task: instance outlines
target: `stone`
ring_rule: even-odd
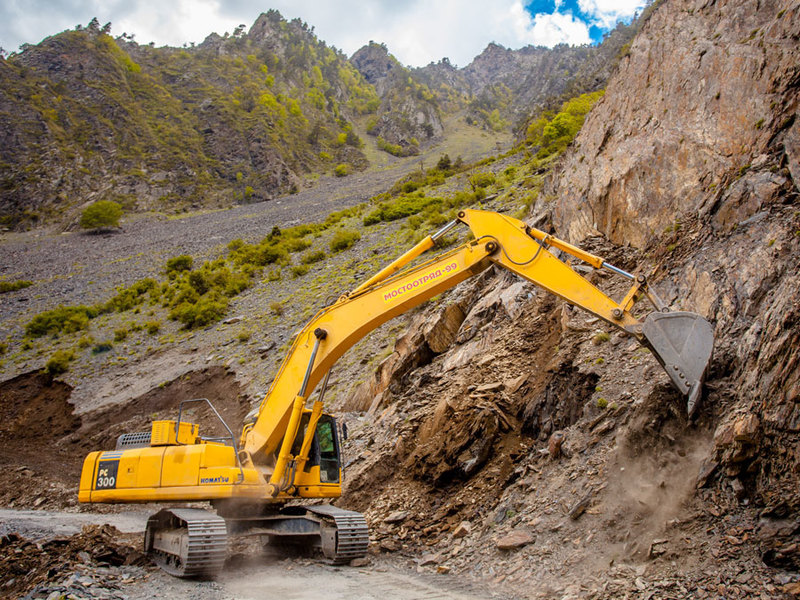
[[[402,511],[396,511],[392,513],[384,519],[384,523],[398,523],[403,521],[410,515],[409,511],[405,511],[401,510]]]
[[[504,385],[502,382],[494,382],[492,383],[484,384],[479,386],[475,389],[475,393],[491,393],[503,391]]]
[[[462,521],[455,529],[453,532],[453,538],[460,538],[464,537],[470,533],[472,527],[470,521]]]
[[[423,332],[424,338],[430,348],[436,355],[446,351],[452,344],[455,340],[459,330],[466,316],[462,308],[458,303],[454,303],[445,308],[439,315],[437,319],[427,328]]]
[[[351,567],[367,567],[370,563],[369,559],[366,557],[353,558],[349,563]]]
[[[548,452],[551,459],[557,459],[561,454],[562,446],[565,439],[565,433],[562,431],[555,431],[550,437],[548,443]]]
[[[752,413],[749,413],[739,418],[734,423],[733,430],[734,440],[749,444],[757,444],[760,430],[760,422],[758,416]]]
[[[719,463],[715,461],[706,459],[701,465],[700,470],[698,474],[695,485],[696,488],[701,488],[705,486],[719,465]]]
[[[436,570],[438,574],[446,574],[450,572],[450,567],[445,565],[438,565]]]
[[[731,479],[731,487],[737,499],[741,501],[745,496],[745,489],[743,483],[737,478]]]
[[[524,546],[533,542],[534,538],[529,531],[522,529],[516,529],[497,540],[496,545],[499,550],[513,550]]]
[[[568,513],[569,517],[573,520],[577,520],[585,511],[589,506],[591,502],[593,496],[593,492],[591,491],[579,500],[569,509]]]
[[[651,544],[649,548],[648,555],[649,559],[653,559],[666,553],[666,545],[668,541],[667,539],[655,539]]]
[[[439,553],[426,553],[420,558],[419,562],[419,566],[424,566],[438,564],[442,561],[442,557]]]
[[[395,540],[391,538],[387,538],[380,541],[380,548],[385,551],[390,552],[394,552],[400,549],[400,543]]]
[[[266,344],[257,348],[257,352],[260,354],[264,354],[268,352],[274,348],[276,344],[274,341],[271,341]]]
[[[236,315],[238,316],[231,317],[223,321],[223,324],[234,324],[240,322],[244,320],[244,317],[241,315]]]

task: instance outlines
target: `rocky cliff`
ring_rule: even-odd
[[[376,119],[369,126],[368,133],[381,139],[380,146],[396,155],[411,155],[419,153],[420,145],[427,145],[443,133],[442,118],[440,113],[439,104],[430,89],[416,78],[410,70],[405,68],[388,51],[385,45],[372,42],[355,52],[350,60],[369,83],[373,84],[381,100]]]
[[[419,542],[431,547],[423,563],[479,574],[491,564],[499,581],[518,584],[534,597],[652,597],[658,589],[675,597],[752,596],[778,597],[797,589],[790,574],[800,568],[797,513],[800,508],[800,378],[798,345],[800,226],[798,164],[800,80],[800,5],[796,1],[670,0],[656,4],[576,140],[543,187],[530,218],[620,266],[648,273],[672,308],[697,311],[714,323],[716,344],[699,417],[689,423],[683,402],[647,351],[593,319],[507,275],[490,273],[452,293],[442,305],[419,317],[374,378],[362,385],[352,402],[368,412],[349,484],[352,502],[371,516],[382,548],[392,550]],[[585,274],[617,298],[626,291],[625,282],[587,269]],[[537,591],[524,587],[532,578],[538,582]]]
[[[800,123],[797,118],[800,95],[800,14],[797,3],[705,2],[669,2],[656,12],[633,44],[603,99],[590,116],[549,192],[559,196],[552,215],[556,228],[575,242],[599,233],[618,244],[631,244],[651,256],[660,274],[675,282],[670,294],[715,323],[717,336],[715,371],[725,395],[712,408],[718,420],[717,456],[725,465],[724,477],[743,477],[747,492],[766,504],[783,501],[800,508],[796,477],[800,464],[795,434],[800,430],[798,355],[795,348],[800,290],[797,268]],[[732,426],[746,418],[749,432],[732,434]]]

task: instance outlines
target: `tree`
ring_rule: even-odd
[[[123,213],[122,207],[117,202],[106,200],[102,200],[94,203],[85,209],[81,215],[80,226],[84,229],[89,229],[96,230],[105,228],[118,227],[120,219]]]

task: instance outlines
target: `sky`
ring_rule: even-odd
[[[0,5],[0,47],[14,53],[22,43],[36,44],[46,37],[81,24],[85,26],[95,16],[101,25],[112,22],[111,35],[134,34],[137,43],[178,46],[202,42],[212,31],[221,35],[244,23],[248,30],[260,13],[274,7],[287,19],[300,18],[315,28],[317,37],[350,55],[370,41],[383,42],[400,62],[409,66],[422,66],[446,57],[456,66],[465,67],[492,41],[513,50],[528,45],[552,46],[559,43],[578,45],[595,43],[620,20],[627,22],[647,4],[644,0],[280,0],[1,0]]]

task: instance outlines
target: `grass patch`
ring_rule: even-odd
[[[4,293],[16,291],[22,289],[29,287],[33,285],[32,281],[25,280],[9,281],[4,280],[0,280],[0,293]]]

